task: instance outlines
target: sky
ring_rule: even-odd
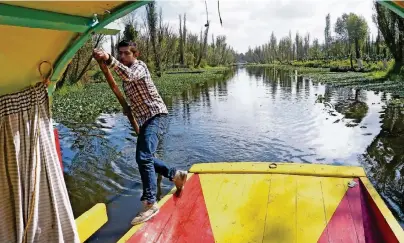
[[[208,16],[211,23],[209,31],[209,43],[211,40],[211,35],[225,35],[227,39],[227,43],[234,48],[235,51],[245,53],[249,46],[254,47],[268,42],[272,31],[274,32],[278,40],[282,37],[287,36],[290,30],[294,38],[297,30],[301,34],[310,33],[310,42],[315,38],[319,39],[320,43],[324,42],[325,17],[329,12],[331,19],[332,35],[334,35],[334,28],[336,20],[344,13],[354,13],[358,15],[362,15],[367,21],[371,33],[376,39],[377,29],[372,20],[373,8],[373,0],[220,0],[220,12],[224,26],[220,26],[219,14],[217,8],[217,0],[206,0],[208,7]],[[162,7],[164,22],[169,22],[173,29],[178,33],[179,25],[179,14],[187,13],[187,30],[199,34],[201,30],[206,22],[206,17],[205,0],[157,0],[157,6]],[[145,6],[135,11],[136,15],[140,20],[145,11]],[[107,27],[117,27],[116,23]]]

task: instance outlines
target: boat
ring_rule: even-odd
[[[189,178],[182,192],[178,196],[174,188],[159,201],[160,212],[149,221],[131,228],[118,242],[300,242],[404,242],[404,232],[392,213],[367,177],[363,168],[354,166],[276,162],[217,162],[194,164],[189,170]],[[46,83],[48,97],[52,97],[56,84],[74,55],[94,33],[115,34],[118,30],[106,28],[113,21],[148,3],[148,1],[88,1],[84,2],[72,1],[37,2],[25,1],[0,1],[0,33],[4,33],[0,39],[0,97],[21,92],[40,83]],[[105,203],[99,203],[75,219],[81,242],[85,242],[109,220]],[[404,18],[404,3],[400,1],[379,1],[384,5]],[[63,167],[57,129],[53,129],[54,142],[50,145],[59,164]]]
[[[298,163],[248,162],[222,162],[220,163],[206,163],[194,164],[190,169],[190,176],[181,195],[176,195],[174,189],[159,202],[160,212],[150,220],[140,225],[133,227],[117,242],[121,243],[150,242],[233,242],[277,242],[317,242],[321,243],[332,242],[404,242],[404,232],[388,208],[367,177],[362,167]]]

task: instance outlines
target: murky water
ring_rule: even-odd
[[[302,163],[321,163],[339,165],[363,165],[370,178],[393,211],[397,219],[403,226],[404,188],[404,112],[398,108],[385,108],[385,102],[390,98],[388,94],[342,88],[334,88],[320,84],[313,84],[310,80],[296,76],[291,72],[280,72],[273,69],[255,68],[241,68],[227,81],[213,82],[197,87],[175,99],[167,101],[170,113],[170,121],[168,132],[160,145],[158,156],[169,164],[187,170],[193,163],[208,162],[239,161],[284,161]],[[116,242],[130,227],[130,221],[140,208],[141,182],[135,159],[136,138],[126,117],[122,115],[111,115],[105,114],[92,124],[81,124],[77,127],[58,124],[60,132],[66,180],[74,212],[76,217],[100,201],[108,204],[109,223],[89,241]],[[173,186],[165,179],[163,191],[166,192]]]

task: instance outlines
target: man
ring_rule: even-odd
[[[168,167],[164,162],[154,157],[157,147],[159,138],[164,132],[167,125],[167,119],[168,111],[153,82],[149,71],[145,63],[137,59],[138,55],[136,44],[131,42],[123,41],[118,44],[119,53],[119,61],[104,51],[95,49],[93,55],[96,60],[101,60],[105,62],[109,68],[113,69],[123,81],[123,88],[126,96],[129,100],[129,105],[139,125],[140,130],[137,141],[136,158],[143,186],[143,194],[141,198],[144,208],[132,221],[132,226],[146,221],[153,217],[159,210],[156,200],[157,188],[156,172],[174,182],[178,192],[182,190],[184,184],[187,178],[187,172]]]

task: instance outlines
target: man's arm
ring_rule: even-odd
[[[106,62],[107,66],[112,69],[120,76],[123,81],[129,82],[133,82],[143,78],[147,75],[146,74],[144,67],[138,65],[138,67],[134,70],[126,66],[120,62],[111,55],[109,55],[109,59]]]

